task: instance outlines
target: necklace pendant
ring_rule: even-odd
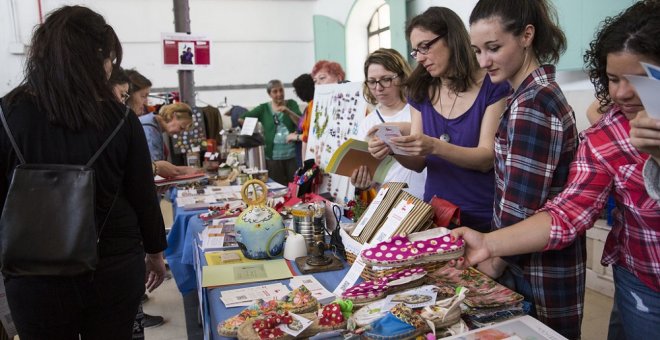
[[[448,133],[443,133],[440,137],[439,139],[442,141],[449,143],[450,141],[450,137]]]

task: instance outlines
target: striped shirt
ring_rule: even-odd
[[[531,73],[508,99],[495,139],[495,170],[496,184],[493,229],[498,229],[512,225],[534,214],[549,199],[560,193],[568,176],[568,170],[577,146],[577,132],[574,115],[555,79],[554,66],[542,66]],[[535,304],[538,319],[568,338],[579,338],[583,308],[585,282],[586,238],[583,234],[570,246],[562,250],[529,254],[505,258],[513,272],[524,277],[531,284],[532,296],[525,297]]]
[[[581,135],[581,142],[575,160],[571,165],[568,183],[566,189],[543,208],[552,216],[552,229],[547,249],[559,249],[572,242],[576,236],[584,234],[599,216],[610,194],[614,195],[616,207],[613,211],[614,222],[605,244],[601,260],[602,265],[615,264],[624,268],[633,274],[652,290],[660,293],[660,203],[649,196],[645,188],[643,176],[643,166],[649,155],[638,152],[629,141],[630,124],[628,120],[618,107],[614,106],[596,125],[584,131]]]

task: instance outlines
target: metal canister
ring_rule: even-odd
[[[293,217],[293,224],[295,231],[303,235],[308,246],[312,246],[314,243],[314,235],[318,233],[315,229],[313,221],[315,211],[313,204],[300,202],[291,208],[291,213]]]

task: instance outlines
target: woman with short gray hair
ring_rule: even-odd
[[[287,141],[287,137],[290,133],[295,132],[297,124],[301,114],[298,104],[293,100],[285,100],[283,86],[280,80],[275,79],[267,82],[267,92],[272,101],[261,104],[242,115],[238,122],[242,125],[245,117],[252,117],[257,118],[262,125],[264,137],[266,162],[270,178],[279,183],[285,185],[292,181],[293,175],[297,168],[295,156],[295,144]]]

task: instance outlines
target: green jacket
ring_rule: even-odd
[[[264,151],[267,159],[272,159],[273,141],[275,136],[276,130],[271,107],[271,102],[267,102],[259,105],[253,109],[241,115],[241,118],[252,117],[257,118],[262,125],[264,133],[265,146]],[[290,133],[296,131],[296,125],[285,112],[282,122],[287,128]],[[286,102],[286,106],[295,113],[300,116],[301,114],[298,104],[292,99],[288,99]]]

